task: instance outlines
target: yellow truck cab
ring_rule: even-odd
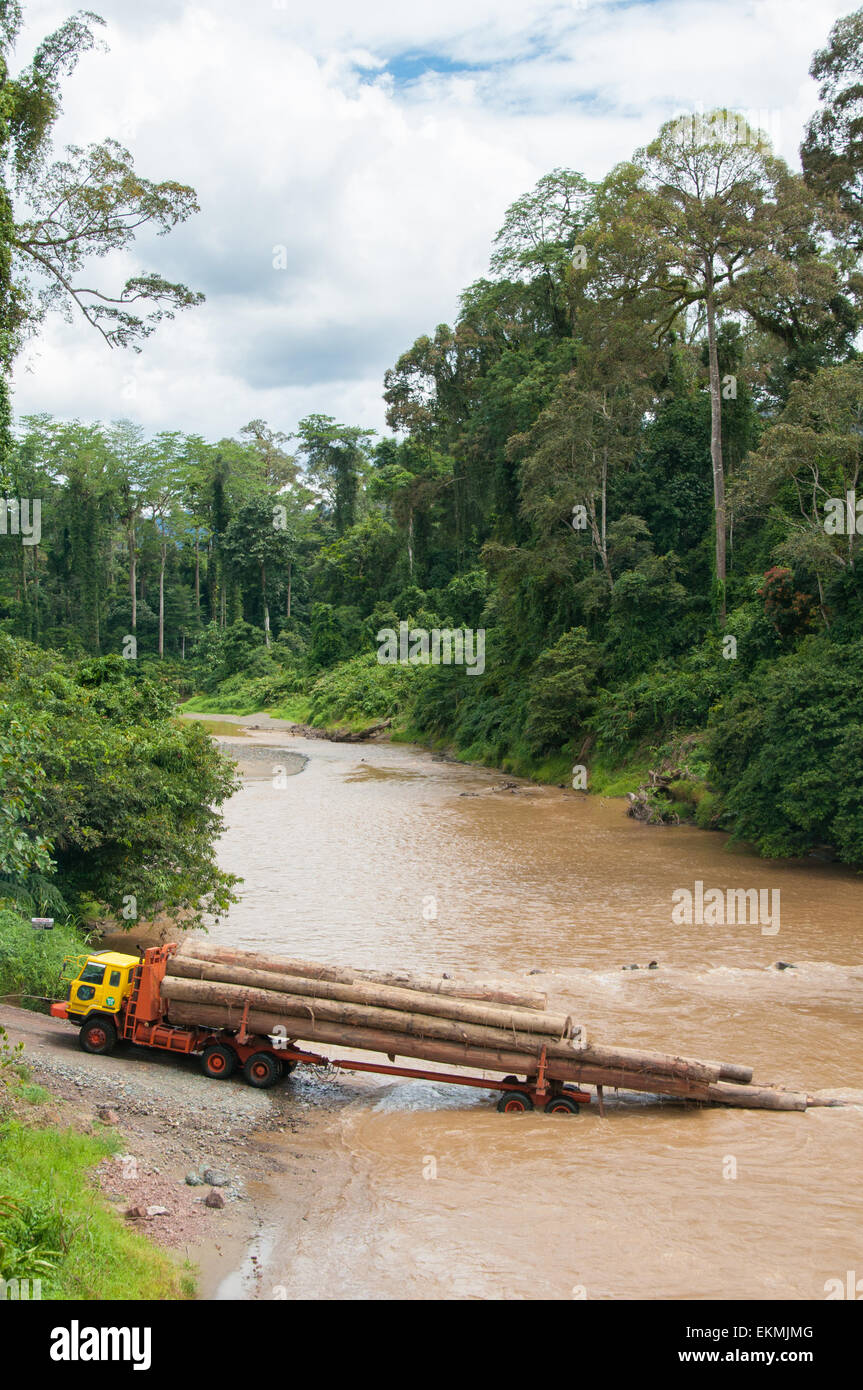
[[[72,982],[68,1004],[68,1013],[83,1018],[95,1011],[115,1014],[119,1012],[130,992],[133,973],[139,962],[138,958],[110,951],[89,954],[78,976]]]

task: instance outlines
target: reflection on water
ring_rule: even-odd
[[[863,888],[856,873],[817,862],[777,863],[726,850],[725,837],[688,828],[649,828],[626,817],[623,802],[515,785],[497,773],[434,759],[410,747],[288,740],[289,748],[309,758],[301,775],[276,780],[270,773],[286,756],[269,730],[266,748],[232,749],[248,779],[229,807],[219,860],[245,879],[242,902],[213,931],[216,940],[363,967],[472,972],[539,985],[596,1038],[754,1064],[757,1078],[807,1088],[863,1088],[863,967],[858,944]],[[345,1169],[344,1187],[304,1226],[298,1249],[275,1246],[268,1263],[290,1296],[570,1298],[582,1286],[590,1297],[823,1297],[824,1281],[860,1264],[862,1109],[856,1106],[796,1114],[688,1109],[674,1104],[610,1104],[608,1118],[500,1117],[484,1092],[369,1078],[356,1083],[356,1099],[322,1129],[320,1141]],[[710,888],[776,888],[781,894],[781,931],[767,936],[758,925],[680,926],[672,921],[672,892],[699,882]]]

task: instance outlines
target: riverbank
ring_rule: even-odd
[[[48,1174],[56,1167],[59,1193],[70,1216],[85,1218],[98,1234],[93,1261],[76,1250],[53,1284],[43,1275],[43,1297],[122,1299],[231,1297],[245,1255],[261,1237],[281,1185],[289,1185],[300,1221],[326,1168],[326,1156],[303,1136],[309,1127],[308,1098],[303,1087],[260,1092],[233,1082],[218,1084],[200,1074],[196,1062],[133,1048],[98,1058],[79,1051],[75,1032],[60,1021],[0,1004],[0,1025],[7,1030],[10,1044],[25,1043],[22,1059],[29,1077],[10,1114],[16,1130],[0,1142],[0,1194],[25,1194],[28,1202],[45,1205]]]
[[[333,722],[309,723],[309,702],[298,700],[294,707],[267,710],[251,709],[243,700],[236,712],[221,704],[217,698],[197,697],[178,706],[178,715],[207,722],[214,736],[228,737],[235,731],[276,731],[300,737],[327,739],[337,742],[389,742],[421,747],[438,757],[465,765],[487,768],[543,786],[573,787],[574,769],[571,755],[559,755],[542,759],[508,757],[499,762],[476,748],[460,749],[446,738],[435,738],[408,725],[358,717]],[[593,758],[583,790],[596,795],[622,798],[635,791],[647,779],[651,760],[644,752],[618,762],[600,757]]]

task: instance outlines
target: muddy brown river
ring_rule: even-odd
[[[244,785],[229,804],[219,861],[244,878],[241,901],[213,931],[214,940],[359,967],[476,973],[541,987],[597,1040],[753,1064],[757,1079],[813,1090],[830,1088],[863,1102],[863,968],[859,943],[863,885],[857,874],[822,862],[773,863],[727,848],[726,837],[689,828],[651,828],[628,819],[624,802],[534,786],[395,744],[350,745],[294,738],[266,728],[232,737],[229,724],[217,729],[244,772]],[[579,1116],[500,1115],[493,1094],[426,1082],[304,1073],[291,1080],[308,1125],[301,1134],[269,1136],[276,1172],[289,1152],[320,1164],[320,1189],[299,1199],[288,1183],[260,1195],[265,1225],[245,1262],[215,1293],[221,1298],[824,1299],[827,1280],[863,1276],[863,1103],[793,1113],[696,1108],[621,1094]],[[674,921],[674,893],[710,889],[778,889],[772,920],[715,925]]]

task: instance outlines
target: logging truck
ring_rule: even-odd
[[[497,1108],[506,1112],[522,1112],[540,1105],[549,1113],[578,1114],[580,1106],[590,1102],[590,1094],[549,1078],[544,1053],[540,1058],[536,1073],[522,1081],[510,1074],[500,1080],[396,1066],[392,1055],[389,1064],[325,1057],[296,1047],[282,1026],[270,1036],[248,1031],[248,1002],[235,1028],[175,1025],[166,1020],[169,1004],[163,993],[167,964],[179,949],[175,943],[146,950],[142,958],[111,951],[97,951],[74,960],[67,999],[50,1004],[50,1015],[78,1027],[80,1048],[91,1054],[104,1054],[125,1043],[199,1058],[202,1071],[209,1077],[224,1080],[239,1072],[249,1085],[267,1089],[286,1077],[300,1063],[477,1087],[503,1092]]]
[[[614,1047],[590,1041],[569,1015],[548,1009],[546,996],[526,987],[414,974],[353,969],[267,955],[194,940],[147,949],[141,957],[101,950],[75,959],[68,970],[68,999],[51,1005],[50,1013],[78,1027],[81,1048],[90,1053],[104,1054],[123,1042],[196,1058],[207,1076],[223,1080],[239,1072],[249,1085],[271,1087],[301,1064],[500,1091],[499,1110],[577,1114],[592,1097],[584,1087],[593,1086],[603,1115],[603,1088],[630,1090],[692,1102],[799,1111],[820,1100],[782,1087],[752,1086],[753,1068],[735,1063],[701,1060],[670,1053]],[[332,1057],[305,1050],[308,1043],[345,1048],[361,1057]],[[418,1059],[420,1067],[403,1066],[402,1059]]]
[[[177,1054],[199,1056],[204,1074],[223,1080],[241,1068],[244,1079],[252,1086],[263,1088],[274,1085],[292,1068],[293,1056],[284,1049],[277,1048],[269,1039],[210,1029],[175,1027],[165,1021],[166,1006],[161,991],[167,961],[177,948],[174,944],[147,950],[141,958],[107,950],[91,953],[74,962],[81,967],[71,980],[68,999],[50,1004],[50,1016],[68,1021],[79,1029],[79,1045],[90,1054],[110,1053],[118,1044],[129,1043]]]

